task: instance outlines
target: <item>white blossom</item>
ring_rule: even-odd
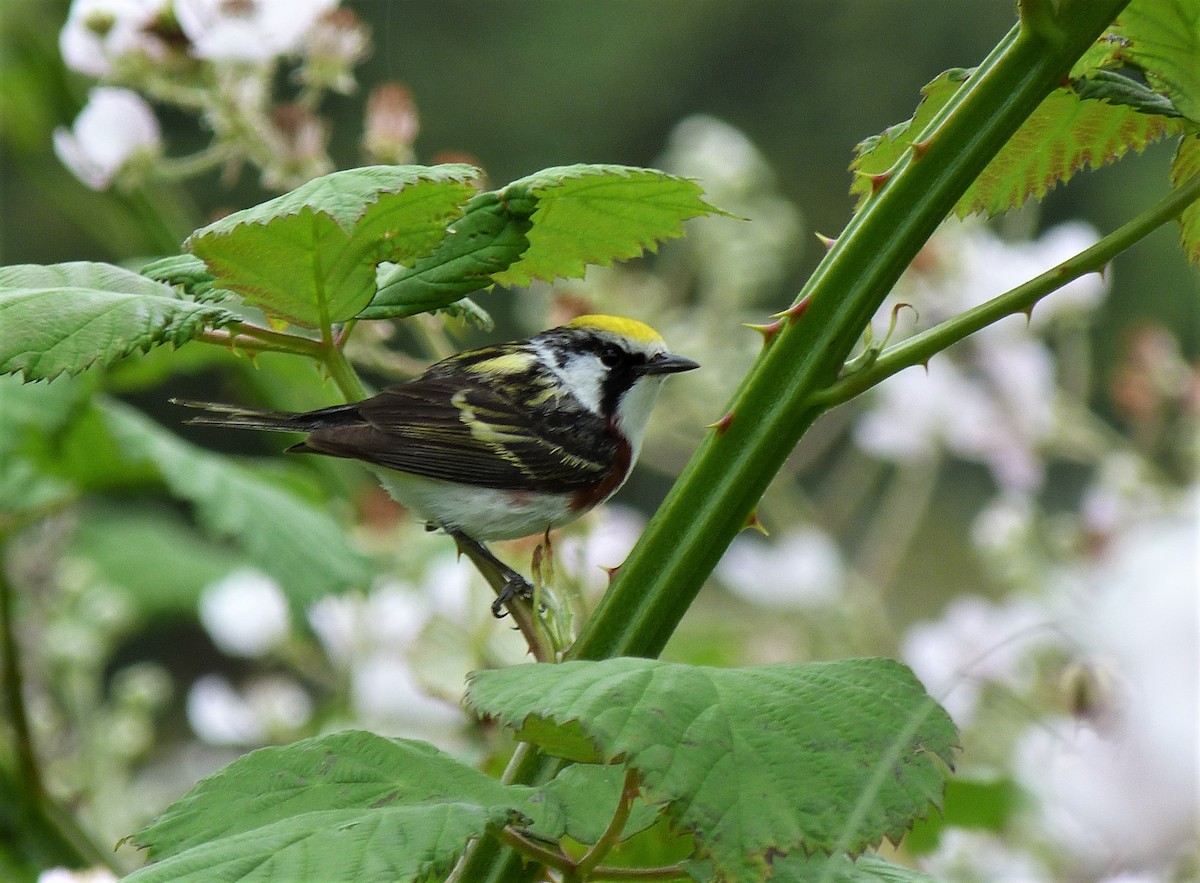
[[[1192,847],[1200,816],[1200,762],[1197,757],[1200,637],[1197,633],[1197,506],[1200,496],[1194,488],[1178,505],[1123,531],[1097,556],[1062,577],[1061,592],[1067,596],[1062,625],[1079,655],[1106,669],[1116,694],[1095,719],[1043,721],[1030,728],[1017,749],[1016,776],[1035,800],[1033,827],[1091,873],[1162,871],[1168,879],[1173,860]]]
[[[373,728],[385,728],[394,735],[419,736],[456,727],[464,722],[465,718],[461,709],[451,702],[430,696],[416,680],[408,663],[398,655],[382,651],[358,661],[352,670],[351,687],[351,699],[356,716],[371,723]]]
[[[92,90],[87,104],[80,113],[70,130],[60,126],[54,133],[54,149],[60,160],[82,181],[94,190],[106,189],[122,169],[141,155],[158,153],[161,149],[161,136],[158,122],[148,104],[136,93],[126,89],[111,87],[99,87]]]
[[[191,44],[196,57],[217,61],[233,61],[265,63],[279,56],[295,53],[301,46],[308,31],[322,14],[337,6],[339,0],[175,0],[175,11],[181,28]]]
[[[162,42],[148,32],[148,28],[167,8],[169,0],[74,0],[59,36],[60,50],[67,68],[96,77],[103,77],[112,72],[114,62],[123,56],[140,53],[155,56],[162,51]]]
[[[932,853],[920,859],[921,868],[938,880],[960,883],[1045,883],[1053,878],[1048,869],[1030,854],[1010,847],[996,836],[985,832],[968,831],[956,828],[948,828],[941,832],[937,849]]]
[[[79,870],[63,868],[55,868],[43,871],[38,876],[37,883],[117,883],[117,877],[110,869],[102,867]]]
[[[795,609],[835,600],[840,596],[845,578],[844,568],[837,545],[826,533],[812,526],[803,526],[790,530],[776,539],[768,539],[744,534],[735,539],[718,565],[717,575],[730,590],[749,601],[769,607]]]
[[[223,676],[205,675],[197,680],[189,692],[186,705],[189,724],[200,739],[214,745],[256,745],[277,736],[288,736],[312,719],[312,699],[300,686],[283,677],[263,677],[252,682],[240,693]]]
[[[960,726],[968,725],[974,714],[985,683],[1002,683],[1014,687],[1022,681],[1031,651],[1055,640],[1046,612],[1027,602],[1013,602],[1003,605],[972,596],[958,599],[949,606],[939,621],[915,625],[908,633],[900,654],[929,691],[946,709]]]
[[[227,654],[244,657],[259,657],[280,645],[288,637],[290,622],[287,601],[277,583],[268,576],[254,570],[237,570],[221,580],[205,588],[200,597],[199,614],[202,623],[218,647]]]
[[[609,581],[608,571],[621,565],[639,538],[645,526],[645,518],[633,509],[618,505],[611,505],[603,508],[592,517],[586,533],[566,535],[555,547],[556,560],[578,579],[588,590],[599,593],[607,588]]]

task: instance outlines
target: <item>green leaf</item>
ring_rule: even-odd
[[[444,237],[447,223],[459,214],[472,193],[477,170],[467,165],[430,166],[376,166],[338,172],[318,178],[280,197],[226,217],[194,233],[183,246],[204,261],[219,287],[232,290],[271,316],[314,329],[354,318],[371,300],[375,290],[375,266],[383,261],[407,263],[431,252]]]
[[[319,882],[331,883],[415,883],[449,871],[470,840],[483,836],[489,828],[506,822],[506,810],[461,803],[442,803],[424,805],[313,811],[200,846],[144,868],[123,879],[131,883],[211,883],[216,880],[273,883]]]
[[[397,267],[380,279],[379,289],[369,305],[360,314],[360,318],[375,319],[413,315],[449,306],[471,292],[492,286],[494,275],[517,261],[530,245],[526,235],[533,225],[528,213],[511,207],[494,192],[480,193],[471,199],[462,218],[452,223],[437,251],[407,267]]]
[[[115,266],[99,263],[77,262],[46,266],[19,265],[0,268],[0,373],[19,373],[29,379],[51,379],[63,374],[76,374],[95,365],[108,365],[132,353],[163,344],[182,345],[207,329],[231,322],[237,317],[220,307],[183,299],[169,286]]]
[[[1171,166],[1171,181],[1176,188],[1200,172],[1200,135],[1193,135],[1181,140]],[[1188,259],[1194,264],[1200,267],[1200,203],[1194,203],[1181,214],[1179,220],[1181,231],[1181,245]]]
[[[526,725],[530,718],[561,724],[576,723],[607,761],[621,760],[641,773],[645,800],[664,803],[677,826],[693,833],[721,876],[734,880],[764,879],[772,856],[796,852],[832,851],[856,853],[885,836],[897,841],[914,819],[940,798],[956,738],[955,727],[903,664],[882,658],[730,669],[695,667],[637,658],[621,658],[595,662],[570,662],[554,666],[526,665],[471,675],[467,704],[528,735],[542,732]],[[555,743],[539,736],[540,747]]]
[[[611,165],[576,165],[546,169],[507,185],[497,193],[512,212],[532,212],[533,228],[528,234],[530,246],[521,259],[504,271],[494,275],[494,281],[504,285],[523,286],[535,279],[550,281],[558,277],[582,277],[588,264],[608,265],[615,261],[640,255],[644,250],[656,251],[658,241],[683,236],[683,221],[712,213],[724,214],[701,198],[702,189],[692,181],[655,170]]]
[[[1193,122],[1200,122],[1200,29],[1200,6],[1193,0],[1134,0],[1120,15],[1112,32],[1118,42],[1113,53],[1115,57],[1139,67],[1154,91],[1164,94],[1181,113]]]
[[[1070,88],[1083,99],[1105,101],[1111,104],[1128,106],[1141,113],[1170,117],[1180,117],[1180,113],[1168,97],[1154,91],[1130,77],[1115,71],[1100,70],[1083,77],[1072,79]]]
[[[148,849],[152,859],[163,859],[128,879],[140,882],[164,880],[319,880],[323,883],[416,880],[447,870],[472,838],[482,836],[489,826],[521,821],[528,813],[540,814],[539,828],[561,835],[563,820],[554,820],[555,807],[543,805],[534,788],[505,785],[425,743],[350,731],[251,752],[202,782],[131,839]]]
[[[179,286],[188,297],[201,302],[210,302],[228,298],[231,293],[226,290],[213,287],[214,278],[200,258],[190,254],[182,254],[159,259],[143,266],[139,272],[142,276],[171,285]]]
[[[955,206],[954,213],[961,217],[974,213],[995,214],[1020,206],[1030,198],[1041,198],[1058,183],[1066,181],[1087,164],[1094,169],[1120,158],[1130,149],[1138,151],[1167,134],[1181,131],[1180,122],[1165,116],[1140,113],[1131,107],[1083,98],[1070,89],[1060,88],[1050,93],[976,179]],[[888,171],[969,76],[970,71],[950,70],[940,75],[923,89],[923,98],[913,118],[859,144],[851,167],[857,174],[850,190],[859,196],[859,208],[872,193],[871,176]]]
[[[544,788],[548,802],[560,811],[551,818],[565,820],[566,834],[582,844],[595,844],[604,833],[613,816],[624,787],[625,771],[620,765],[606,766],[576,764],[566,767]],[[661,812],[661,806],[650,805],[639,798],[634,801],[630,815],[621,834],[622,841],[651,827]],[[541,831],[535,826],[532,832],[547,837],[557,836]]]
[[[155,468],[174,495],[194,505],[201,524],[211,535],[235,543],[252,563],[278,580],[290,600],[301,610],[325,594],[368,585],[373,575],[369,561],[351,545],[347,535],[329,514],[307,499],[227,457],[213,454],[180,439],[134,409],[114,401],[102,401],[101,406],[106,425],[121,453],[135,462],[146,461]]]

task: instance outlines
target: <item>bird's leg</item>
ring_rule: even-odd
[[[483,544],[459,530],[445,527],[446,531],[477,565],[483,563],[494,569],[504,581],[492,606],[493,615],[497,618],[502,618],[506,615],[505,606],[509,600],[515,597],[529,599],[533,598],[533,587],[523,576],[501,561]]]

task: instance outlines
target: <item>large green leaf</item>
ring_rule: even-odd
[[[762,880],[773,855],[825,851],[856,853],[885,836],[896,841],[917,816],[939,801],[957,734],[952,723],[905,666],[887,659],[865,659],[728,669],[687,666],[646,659],[621,658],[602,661],[518,666],[473,674],[468,689],[468,704],[479,712],[494,716],[543,747],[556,744],[538,724],[576,725],[607,761],[622,761],[641,773],[646,801],[668,803],[667,812],[679,827],[693,833],[723,880]]]
[[[1193,0],[1134,0],[1119,16],[1115,27],[1112,54],[1116,60],[1132,63],[1142,70],[1150,86],[1168,97],[1176,108],[1191,121],[1200,123],[1200,5]]]
[[[976,179],[955,206],[954,213],[961,217],[974,213],[995,214],[1020,206],[1030,198],[1041,198],[1059,182],[1065,182],[1084,166],[1099,167],[1118,159],[1131,149],[1138,151],[1167,134],[1182,130],[1182,122],[1174,117],[1140,112],[1129,105],[1083,98],[1070,88],[1059,88],[1050,93]],[[859,196],[859,207],[872,194],[872,176],[887,172],[970,75],[969,71],[950,69],[922,89],[923,97],[913,118],[859,144],[851,168],[858,173],[850,190]]]
[[[231,322],[237,317],[218,306],[182,299],[172,287],[115,266],[101,263],[76,262],[46,266],[19,265],[0,268],[0,373],[19,373],[29,379],[51,379],[62,374],[76,374],[92,366],[110,364],[134,352],[163,344],[182,345],[208,328]]]
[[[331,883],[415,883],[448,871],[471,840],[483,836],[490,826],[503,825],[509,815],[505,809],[465,803],[444,802],[410,806],[387,806],[312,811],[199,846],[146,867],[125,878],[130,883],[210,883],[214,881],[274,883],[313,881]]]
[[[1179,186],[1200,172],[1200,135],[1193,135],[1183,139],[1180,143],[1171,167],[1171,179],[1174,186]],[[1200,265],[1200,203],[1193,202],[1181,215],[1179,219],[1181,230],[1181,245],[1188,258],[1192,263]]]
[[[326,594],[368,585],[373,575],[368,560],[352,546],[345,532],[328,513],[311,501],[227,457],[207,452],[177,437],[132,408],[111,400],[100,403],[106,425],[121,453],[135,462],[150,462],[174,495],[194,506],[201,524],[210,534],[237,545],[252,563],[277,579],[292,602],[301,609]]]
[[[513,213],[532,212],[533,227],[528,234],[530,246],[518,262],[492,277],[500,284],[520,286],[537,279],[549,281],[559,277],[582,277],[588,264],[610,265],[613,261],[637,256],[647,250],[654,251],[661,240],[682,236],[684,220],[720,212],[701,198],[701,188],[692,181],[656,170],[608,165],[576,165],[546,169],[512,183],[498,191],[499,197]]]
[[[376,166],[338,172],[318,178],[280,197],[226,217],[195,232],[184,247],[202,259],[215,279],[213,285],[234,291],[275,318],[313,328],[354,318],[370,301],[375,291],[375,266],[381,262],[409,263],[431,252],[443,238],[448,223],[458,215],[475,189],[472,184],[478,173],[473,167],[455,164],[431,167],[409,166]]]
[[[251,752],[202,782],[131,839],[148,849],[151,859],[163,859],[129,878],[140,883],[163,880],[319,880],[323,883],[419,880],[450,867],[471,838],[482,836],[489,825],[527,821],[527,813],[540,814],[539,830],[562,834],[563,820],[552,820],[557,808],[534,801],[535,789],[504,784],[424,743],[350,731]]]
[[[360,318],[371,319],[406,316],[446,307],[471,292],[492,286],[494,275],[517,261],[530,245],[526,235],[533,225],[528,213],[503,201],[494,191],[477,195],[469,202],[463,217],[452,224],[439,248],[432,254],[407,267],[397,267],[380,280],[379,290],[367,308],[360,313]]]

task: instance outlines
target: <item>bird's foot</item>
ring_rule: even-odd
[[[507,615],[505,608],[507,602],[513,598],[532,599],[534,593],[532,585],[522,576],[514,572],[510,572],[506,583],[491,606],[494,617],[498,619]]]

